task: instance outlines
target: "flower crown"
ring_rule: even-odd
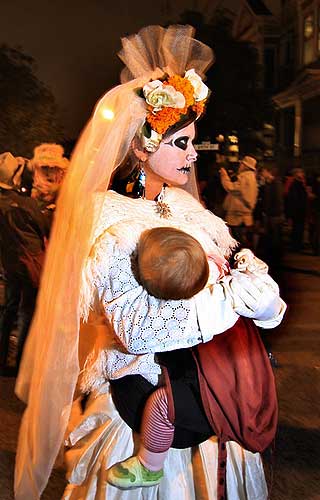
[[[155,152],[158,148],[163,136],[169,128],[180,121],[183,116],[187,114],[190,109],[194,111],[198,117],[203,113],[207,99],[209,95],[209,90],[200,77],[193,68],[185,72],[185,76],[174,75],[162,81],[158,80],[151,81],[144,86],[140,95],[145,98],[147,106],[147,115],[146,120],[141,132],[141,138],[143,147],[149,152]]]

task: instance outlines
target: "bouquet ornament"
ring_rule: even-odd
[[[253,272],[251,273],[260,272],[266,275],[268,272],[268,265],[263,261],[254,255],[252,251],[248,248],[244,248],[234,255],[234,262],[235,260],[234,268],[242,272]]]

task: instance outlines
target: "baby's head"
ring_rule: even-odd
[[[180,230],[170,227],[157,227],[143,232],[138,243],[137,252],[138,272],[141,283],[148,292],[152,295],[159,298],[176,300],[181,299],[188,299],[204,288],[208,280],[209,274],[209,268],[206,255],[200,243],[194,238],[188,234]]]

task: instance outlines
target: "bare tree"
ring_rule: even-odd
[[[62,130],[57,121],[57,110],[55,100],[52,94],[34,73],[34,60],[29,56],[25,54],[20,50],[3,45],[0,48],[0,152],[9,151],[15,155],[27,157],[31,155],[35,146],[42,142],[59,142],[63,139]]]

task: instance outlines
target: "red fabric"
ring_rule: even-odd
[[[233,440],[246,449],[253,452],[262,452],[273,442],[276,433],[278,417],[278,408],[275,384],[272,368],[258,331],[252,320],[240,317],[235,325],[224,333],[216,336],[210,342],[198,345],[193,351],[197,366],[202,400],[207,417],[218,438],[218,488],[217,495],[220,500],[226,497],[226,462],[227,458],[226,441]]]
[[[224,333],[216,336],[210,342],[198,345],[196,349],[196,355],[202,399],[208,419],[218,437],[228,440],[236,441],[244,448],[253,452],[262,452],[271,444],[275,436],[278,418],[278,407],[274,377],[271,365],[257,329],[252,320],[240,317],[235,325]]]

